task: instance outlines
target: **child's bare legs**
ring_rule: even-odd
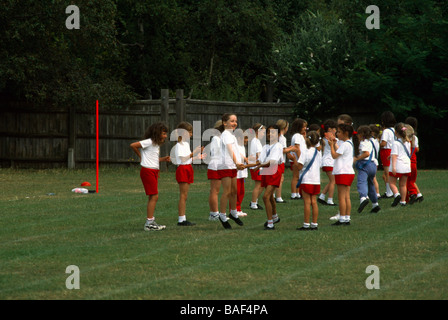
[[[407,203],[404,200],[406,199],[407,189],[407,176],[403,176],[399,179],[399,184],[400,192],[402,203]]]
[[[375,176],[373,180],[374,185],[377,195],[381,194],[380,193],[379,190],[379,186],[376,176]]]
[[[396,177],[390,176],[389,179],[389,184],[392,191],[394,195],[399,194],[398,189],[396,185],[397,179]]]
[[[263,188],[261,186],[261,181],[254,181],[255,184],[254,187],[252,194],[252,198],[251,202],[253,203],[257,203],[259,197],[263,190]]]
[[[277,199],[281,199],[282,197],[282,185],[284,181],[284,174],[282,174],[282,175],[279,187],[277,188],[276,189],[275,194],[275,198]]]
[[[310,224],[311,208],[311,195],[305,192],[302,192],[302,196],[304,201],[304,223]]]
[[[339,221],[334,224],[335,225],[339,225],[341,224],[350,222],[351,205],[350,194],[350,186],[342,185],[337,185],[338,193],[339,208],[340,214]]]
[[[229,203],[230,211],[235,210],[236,212],[236,205],[237,187],[237,183],[236,178],[235,178],[226,177],[222,178],[221,182],[223,189],[222,195],[220,201],[220,213],[224,214],[226,213],[227,203]]]
[[[147,219],[153,219],[154,217],[154,215],[156,204],[158,200],[158,194],[153,194],[155,195],[150,195],[148,196],[147,211]]]
[[[291,195],[293,198],[293,194],[296,194],[296,197],[299,197],[298,192],[299,194],[299,190],[300,189],[296,188],[297,182],[298,184],[299,176],[300,172],[297,166],[295,165],[293,165],[293,176],[291,182]]]
[[[275,186],[269,185],[265,188],[265,191],[263,195],[263,201],[264,203],[268,221],[272,221],[273,219],[273,215],[276,214],[276,203],[274,197],[273,199],[273,195],[275,191]]]
[[[312,216],[312,223],[316,225],[317,225],[318,217],[318,208],[317,197],[316,195],[312,195],[311,198]]]
[[[188,197],[188,193],[190,185],[187,183],[179,183],[179,189],[180,193],[178,207],[178,215],[181,216],[185,216],[186,210],[186,202]]]
[[[218,199],[219,193],[221,186],[221,180],[217,180],[213,179],[214,180],[210,180],[210,187],[209,202],[210,212],[219,212],[218,203]]]

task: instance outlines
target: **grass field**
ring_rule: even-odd
[[[370,204],[361,215],[357,213],[358,199],[355,182],[352,187],[352,226],[334,227],[329,219],[338,209],[319,205],[319,229],[316,233],[295,231],[303,221],[303,201],[295,201],[277,205],[281,221],[273,232],[264,231],[265,211],[245,210],[249,216],[242,218],[245,224],[242,228],[231,221],[233,230],[224,230],[220,223],[208,221],[208,184],[205,171],[196,171],[187,206],[187,218],[198,225],[191,227],[177,227],[178,187],[173,173],[162,173],[159,182],[160,196],[156,211],[156,220],[168,228],[160,232],[143,232],[146,213],[146,199],[137,168],[123,169],[104,169],[100,171],[99,194],[75,194],[70,191],[84,181],[95,182],[95,170],[20,170],[0,169],[0,208],[1,226],[0,299],[198,299],[202,300],[319,299],[448,299],[448,232],[447,191],[448,171],[420,171],[417,180],[426,200],[404,208],[390,208],[391,200],[379,200],[382,210],[377,214],[370,214]],[[80,290],[66,289],[68,265],[77,265],[80,271]],[[369,276],[365,269],[370,265],[378,266],[380,274],[380,289],[366,289],[366,280]],[[288,200],[291,174],[287,171],[283,197]],[[253,182],[248,179],[244,207],[248,207]]]

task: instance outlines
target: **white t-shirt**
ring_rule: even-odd
[[[272,145],[266,144],[262,149],[260,156],[260,163],[264,163],[272,161],[277,165],[272,165],[272,164],[268,167],[264,167],[260,169],[260,175],[272,175],[276,173],[278,169],[278,165],[282,163],[283,155],[283,149],[282,145],[278,142]]]
[[[221,141],[220,137],[216,136],[214,136],[210,144],[210,160],[208,165],[208,169],[211,170],[217,171],[218,169],[218,165],[220,162],[222,157],[221,154]]]
[[[333,167],[334,165],[334,160],[331,154],[331,148],[326,138],[323,138],[322,141],[323,141],[322,146],[323,144],[322,161],[322,167]]]
[[[224,131],[221,136],[221,163],[218,164],[218,170],[235,169],[236,169],[236,165],[233,160],[233,155],[229,154],[228,145],[231,145],[233,152],[236,153],[237,158],[238,156],[238,145],[237,140],[232,131],[230,130],[224,130]]]
[[[401,140],[401,139],[398,140],[393,142],[392,146],[391,155],[397,155],[397,160],[395,168],[397,173],[401,173],[402,174],[411,172],[411,164],[410,159],[405,150],[405,148],[406,148],[410,156],[411,152],[410,144],[409,142],[405,142],[403,147]],[[391,166],[390,171],[392,171],[392,163],[391,161]],[[391,160],[392,162],[392,158],[391,156]]]
[[[396,139],[395,135],[395,131],[394,128],[387,128],[385,129],[384,129],[381,137],[381,141],[386,141],[386,146],[382,148],[384,149],[391,149],[393,143]]]
[[[304,138],[302,134],[298,133],[297,133],[293,135],[291,139],[291,145],[293,146],[298,144],[300,147],[300,151],[304,150],[307,148],[305,139]],[[291,152],[293,156],[295,156],[297,160],[298,158],[296,152]],[[292,161],[290,160],[290,162],[294,162]]]
[[[256,160],[250,160],[253,159],[251,158],[256,159],[257,154],[261,153],[263,147],[259,139],[255,137],[253,139],[249,141],[249,151],[248,149],[249,157],[249,164],[252,164],[256,163]]]
[[[375,164],[377,166],[379,165],[378,161],[380,149],[380,145],[378,139],[376,139],[372,137],[371,139],[370,137],[370,141],[372,141],[374,145],[375,149],[375,150],[371,151],[373,152],[372,160]]]
[[[320,185],[320,170],[322,161],[322,157],[321,152],[317,151],[316,156],[312,165],[307,172],[303,177],[301,183],[304,184]],[[306,149],[302,151],[298,161],[300,163],[304,166],[300,172],[299,178],[301,177],[306,168],[311,161],[314,155],[316,148],[312,147],[310,149]]]
[[[282,146],[283,148],[287,148],[287,141],[285,137],[281,134],[279,137],[279,142]],[[285,163],[286,161],[286,154],[283,153],[282,163]]]
[[[238,148],[240,156],[240,163],[245,163],[244,159],[246,156],[246,150],[244,145],[238,145]],[[245,169],[237,171],[237,179],[246,178],[248,177],[248,170],[246,167]]]
[[[141,161],[140,163],[142,167],[159,170],[159,162],[160,146],[153,143],[151,139],[148,139],[140,141],[140,143],[142,147],[140,152],[141,154]]]
[[[175,164],[180,165],[188,165],[192,163],[192,159],[193,158],[189,157],[191,153],[190,146],[189,142],[183,141],[176,143],[175,150]],[[182,161],[181,157],[187,157],[188,155],[188,159],[186,161]]]
[[[333,175],[344,174],[354,174],[353,163],[353,146],[350,140],[345,141],[340,140],[340,144],[336,152],[341,155],[335,159],[333,169]]]

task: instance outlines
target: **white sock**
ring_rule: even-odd
[[[390,184],[388,183],[386,183],[386,193],[388,196],[392,194],[393,194],[392,189],[391,191]]]
[[[361,203],[368,198],[364,197],[361,197],[360,199],[360,203]]]
[[[327,201],[328,204],[334,204],[333,199],[334,198],[328,198]]]
[[[319,196],[319,197],[321,200],[325,200],[325,194],[323,193],[322,192]],[[328,198],[328,200],[332,199],[333,198]]]
[[[147,218],[148,223],[149,222],[153,222],[155,220],[154,216],[153,218]]]
[[[279,215],[275,214],[273,216],[273,221],[277,221],[278,220],[278,216]]]
[[[311,223],[311,228],[317,228],[318,227],[318,223]]]
[[[276,197],[276,200],[281,202],[282,201],[283,201],[282,197],[278,197],[277,199]]]
[[[303,226],[305,228],[309,228],[310,227],[310,223],[305,223],[304,221]]]
[[[267,226],[271,228],[273,227],[273,220],[268,220],[268,225]]]
[[[419,193],[418,192],[417,197],[421,197],[422,195],[423,194]]]
[[[257,202],[252,202],[251,200],[251,205],[250,206],[254,208],[257,207]]]
[[[395,195],[394,193],[394,198],[395,198],[400,195],[400,193],[396,193]]]
[[[226,213],[219,213],[219,218],[220,216],[221,221],[226,222],[227,220],[227,218]]]
[[[339,221],[340,222],[342,223],[346,221],[345,218],[347,216],[343,215],[345,216],[341,215],[340,214]]]
[[[299,196],[298,195],[297,193],[291,193],[291,198],[295,198]]]
[[[178,219],[179,224],[180,223],[184,221],[186,221],[186,215],[182,215],[184,216],[179,216]]]
[[[378,202],[374,203],[372,203],[372,208],[379,206]]]
[[[345,222],[350,222],[351,218],[350,219],[351,216],[350,215],[346,215],[345,218]]]
[[[233,210],[230,210],[231,215],[235,218],[238,218],[237,210],[235,209],[231,209]]]

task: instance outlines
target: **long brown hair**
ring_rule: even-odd
[[[168,133],[168,128],[163,122],[159,122],[153,124],[147,128],[143,137],[144,140],[149,139],[151,139],[153,143],[159,145],[159,146],[163,144],[163,141],[161,137],[162,133],[164,132]]]

